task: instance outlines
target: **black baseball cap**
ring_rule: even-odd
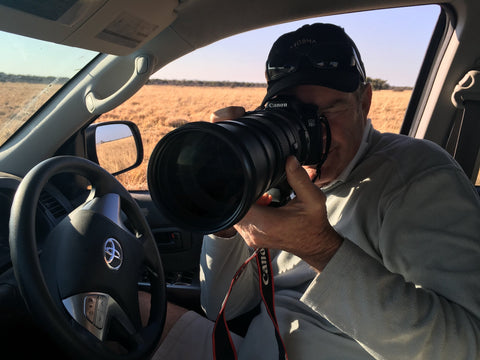
[[[299,85],[319,85],[345,92],[354,92],[360,84],[366,82],[366,73],[360,54],[354,42],[345,32],[343,28],[332,24],[317,23],[310,25],[305,25],[295,31],[287,33],[279,37],[273,45],[267,58],[265,74],[268,86],[266,95],[263,104],[288,88]]]

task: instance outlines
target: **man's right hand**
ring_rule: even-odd
[[[214,123],[215,122],[227,120],[232,120],[240,117],[244,115],[246,111],[243,107],[235,106],[231,106],[217,110],[210,115],[210,122]]]

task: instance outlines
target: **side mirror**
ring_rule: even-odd
[[[133,123],[128,121],[114,121],[112,122],[98,123],[88,126],[85,132],[86,142],[87,158],[97,163],[113,175],[117,175],[132,169],[140,165],[143,160],[143,147],[140,133],[137,126]]]

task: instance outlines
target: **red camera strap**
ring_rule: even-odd
[[[276,317],[274,303],[274,291],[273,276],[270,258],[270,254],[268,249],[260,248],[255,251],[242,265],[237,271],[233,278],[215,323],[212,336],[213,344],[213,355],[214,359],[229,360],[236,360],[238,359],[234,344],[231,338],[227,322],[225,316],[225,308],[233,287],[247,265],[253,258],[256,258],[259,277],[259,283],[260,293],[265,306],[274,326],[279,355],[279,360],[288,360],[284,344],[280,334]]]

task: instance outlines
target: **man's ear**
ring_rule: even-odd
[[[372,97],[372,87],[370,83],[367,83],[364,88],[361,100],[362,111],[363,113],[363,118],[366,119],[368,115],[370,109]]]

